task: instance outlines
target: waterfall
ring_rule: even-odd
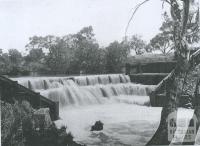
[[[100,75],[78,76],[73,78],[73,79],[65,77],[45,77],[25,78],[21,78],[15,79],[22,85],[30,89],[38,92],[42,95],[54,101],[59,101],[61,107],[68,105],[73,106],[85,105],[102,104],[108,102],[119,102],[133,104],[145,105],[149,105],[150,101],[148,96],[149,90],[153,90],[154,86],[150,86],[131,83],[129,76],[121,74],[112,74],[110,75]]]
[[[129,76],[121,74],[109,74],[107,75],[95,75],[68,77],[38,77],[16,78],[13,79],[22,85],[34,91],[38,92],[42,95],[54,101],[59,101],[59,115],[62,119],[55,122],[56,126],[67,125],[67,131],[70,131],[74,135],[74,140],[80,143],[88,145],[114,145],[118,143],[126,145],[130,145],[136,143],[144,146],[157,129],[161,113],[161,108],[154,107],[150,107],[150,102],[149,93],[156,88],[154,85],[144,85],[131,83]],[[90,131],[92,125],[100,119],[105,125],[104,129],[98,134]],[[109,140],[104,141],[105,138],[101,138],[106,136]],[[128,138],[130,141],[126,142]]]
[[[71,78],[67,77],[40,77],[16,78],[12,79],[15,80],[22,85],[34,91],[38,92],[42,95],[54,101],[59,101],[60,107],[60,115],[64,121],[67,125],[69,129],[74,135],[77,140],[89,145],[94,138],[90,139],[90,127],[95,121],[100,120],[107,126],[103,132],[103,133],[108,135],[112,140],[114,135],[122,142],[126,143],[127,140],[122,138],[127,136],[127,131],[125,130],[133,128],[132,131],[129,131],[130,139],[135,135],[135,131],[142,130],[137,133],[143,133],[146,129],[148,134],[145,141],[141,139],[144,135],[137,134],[136,139],[128,144],[132,144],[136,141],[142,144],[146,143],[152,136],[157,129],[160,118],[161,112],[161,108],[153,107],[146,107],[150,105],[150,99],[148,95],[151,91],[155,89],[155,85],[144,85],[131,83],[129,76],[121,74],[112,74],[108,75],[97,75],[79,76]],[[116,133],[115,129],[121,130],[123,132]],[[184,110],[180,110],[179,114],[180,113],[185,114]],[[153,126],[151,125],[152,121],[155,125]],[[96,145],[96,142],[90,145]],[[145,120],[145,124],[143,123]],[[152,128],[154,129],[152,132]],[[98,139],[98,135],[96,138]]]

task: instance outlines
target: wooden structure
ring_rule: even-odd
[[[5,77],[0,75],[0,94],[1,100],[11,103],[12,103],[16,100],[18,101],[27,100],[31,104],[33,108],[38,109],[44,107],[48,107],[50,111],[50,115],[52,120],[57,120],[59,117],[59,103],[57,102],[52,101],[41,95],[40,94],[33,91],[17,83],[17,81],[10,80],[9,78]]]
[[[159,62],[152,62],[146,63],[148,62],[143,63],[133,64],[127,63],[126,66],[126,74],[129,75],[132,82],[145,84],[150,85],[156,85],[163,79],[175,68],[176,64],[176,62],[175,61],[171,61],[165,62],[161,61]]]

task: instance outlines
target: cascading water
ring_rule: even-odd
[[[122,102],[143,105],[149,105],[150,103],[149,99],[148,94],[155,86],[150,86],[135,84],[130,83],[130,80],[128,76],[119,74],[121,75],[102,75],[86,76],[74,77],[74,79],[64,78],[39,78],[29,79],[25,78],[21,79],[18,79],[18,82],[24,86],[35,91],[40,92],[40,94],[54,101],[59,101],[61,107],[68,105],[82,105],[101,104],[106,102]]]
[[[24,78],[15,78],[20,84],[30,89],[38,92],[42,95],[54,101],[59,101],[60,105],[60,116],[62,120],[56,122],[57,126],[62,125],[67,125],[68,129],[73,135],[76,141],[88,145],[98,145],[102,144],[115,145],[117,144],[122,145],[128,145],[132,144],[137,145],[145,145],[157,129],[160,118],[161,108],[150,107],[150,100],[148,94],[156,87],[147,85],[134,84],[130,82],[129,76],[118,74],[114,74],[112,75],[95,75],[74,77],[70,79],[67,77],[46,77]],[[97,120],[101,120],[104,124],[104,129],[99,132],[91,132],[90,128]]]

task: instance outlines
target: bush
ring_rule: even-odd
[[[48,129],[41,129],[37,131],[38,130],[34,130],[28,131],[31,133],[27,133],[26,140],[26,146],[59,146],[66,146],[67,144],[71,146],[79,146],[79,144],[76,144],[73,140],[73,136],[69,133],[68,135],[66,132],[66,128],[64,127],[60,128],[62,129],[57,129],[55,125],[56,124],[52,124]]]
[[[34,127],[33,114],[34,116],[34,110],[28,102],[24,101],[22,103],[16,102],[12,105],[1,101],[2,116],[1,123],[1,134],[2,146],[67,146],[65,145],[72,146],[82,146],[73,141],[73,137],[70,133],[66,133],[66,127],[61,127],[61,129],[57,129],[57,127],[53,123],[49,128],[45,129],[38,129]]]

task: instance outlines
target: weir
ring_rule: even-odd
[[[135,103],[140,105],[145,104],[150,105],[150,100],[148,94],[153,90],[155,86],[144,85],[136,84],[131,83],[129,76],[120,74],[115,74],[111,75],[101,75],[79,76],[71,78],[63,77],[54,77],[22,78],[15,78],[18,82],[20,84],[36,92],[38,92],[42,95],[53,101],[59,102],[61,107],[68,105],[82,105],[101,104],[111,100],[115,102],[129,102],[124,98],[126,96],[135,96],[131,99],[132,100],[128,99],[130,103]],[[132,97],[128,97],[126,98],[130,98]],[[121,97],[123,95],[124,97]]]
[[[108,74],[106,75],[99,75],[77,76],[71,78],[67,77],[43,77],[21,78],[13,78],[13,80],[18,81],[18,83],[35,92],[37,92],[51,101],[58,102],[59,104],[59,114],[62,120],[61,125],[67,125],[68,129],[73,135],[76,141],[87,145],[112,144],[117,141],[120,143],[130,145],[136,142],[141,145],[145,145],[151,138],[158,127],[161,113],[161,107],[151,107],[155,105],[155,99],[150,99],[149,95],[154,91],[157,86],[153,85],[145,85],[132,83],[128,75],[120,74]],[[96,120],[101,120],[105,124],[106,128],[100,133],[95,134],[90,132],[91,125],[95,123]],[[106,137],[110,140],[105,142],[103,138],[100,137]],[[58,126],[60,121],[56,121],[56,125]],[[126,138],[130,139],[128,143]],[[126,132],[128,128],[130,131]],[[145,135],[142,133],[148,133]]]
[[[88,145],[100,145],[100,142],[104,144],[113,144],[117,141],[126,145],[127,141],[123,138],[129,136],[131,137],[135,137],[134,141],[137,141],[143,145],[148,141],[156,130],[158,120],[159,122],[160,116],[161,108],[155,108],[151,107],[151,102],[149,96],[150,92],[156,87],[153,85],[144,85],[132,83],[128,75],[120,74],[109,74],[105,75],[73,76],[73,78],[63,77],[44,77],[12,78],[20,84],[30,89],[35,92],[39,92],[43,96],[52,101],[59,102],[59,115],[62,120],[59,120],[55,122],[58,127],[60,121],[62,121],[60,125],[66,125],[68,130],[73,134],[75,141]],[[100,119],[105,125],[105,127],[101,135],[93,135],[90,131],[92,123],[93,124]],[[132,129],[137,127],[141,127],[140,128],[127,133],[125,129]],[[109,137],[107,138],[114,142],[108,142],[101,138],[102,136]],[[145,136],[141,134],[144,132],[149,133],[145,137],[145,141],[140,138]],[[140,136],[134,136],[135,131],[138,131]],[[118,129],[117,134],[114,129]],[[145,123],[146,127],[142,127]],[[129,125],[134,124],[133,127]],[[154,126],[152,129],[152,123]],[[133,141],[129,142],[133,144]]]

